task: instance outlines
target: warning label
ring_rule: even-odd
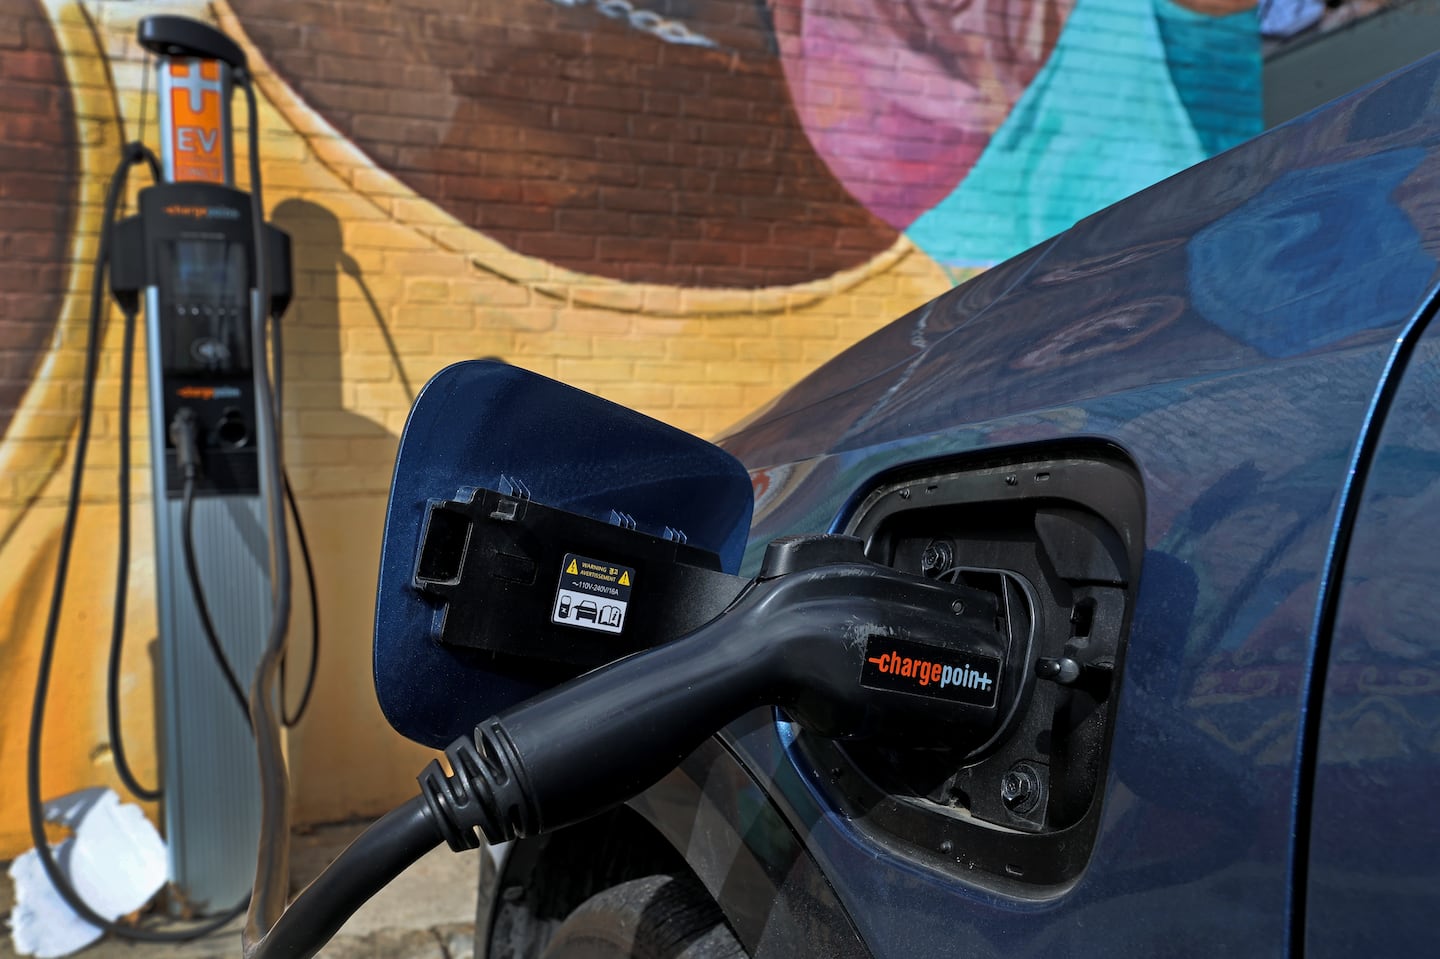
[[[565,554],[551,619],[553,623],[618,634],[622,631],[635,578],[635,569],[573,554]]]

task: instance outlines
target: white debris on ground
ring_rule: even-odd
[[[141,909],[160,891],[166,880],[166,844],[137,805],[121,803],[117,793],[107,788],[92,788],[50,800],[44,806],[46,820],[72,829],[73,836],[51,847],[61,869],[80,897],[98,914],[111,920]],[[57,893],[33,848],[15,859],[8,872],[14,884],[15,904],[10,920],[15,952],[45,959],[69,955],[96,941],[104,933],[78,916]]]

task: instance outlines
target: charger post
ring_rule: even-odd
[[[207,25],[181,17],[156,16],[140,21],[139,42],[157,58],[162,179],[139,194],[139,213],[117,224],[111,264],[111,288],[119,301],[144,308],[160,659],[163,816],[170,858],[170,878],[180,895],[175,907],[203,915],[219,912],[244,898],[251,884],[260,827],[259,770],[246,715],[237,707],[206,638],[184,557],[184,509],[190,507],[197,577],[225,657],[247,692],[270,631],[272,604],[270,498],[283,494],[270,483],[269,457],[277,455],[278,439],[256,396],[252,315],[262,310],[277,322],[290,296],[289,237],[265,224],[263,250],[257,250],[251,195],[235,188],[231,100],[236,83],[246,79],[246,56],[232,40]],[[193,431],[200,469],[182,470],[177,455],[176,429]],[[258,257],[266,256],[264,300],[257,281]]]

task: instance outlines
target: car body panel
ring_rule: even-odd
[[[747,770],[719,740],[714,737],[683,761],[678,769],[630,804],[681,853],[724,912],[731,928],[751,959],[794,959],[796,943],[804,943],[809,953],[833,959],[865,959],[869,954],[820,867],[760,783],[769,778],[763,770]],[[732,729],[771,726],[769,714],[756,711]]]
[[[439,749],[473,730],[475,722],[556,683],[553,674],[525,672],[485,651],[445,645],[432,639],[445,609],[413,586],[417,554],[426,529],[428,504],[435,499],[466,498],[476,486],[499,490],[515,483],[515,496],[604,521],[613,511],[629,514],[643,530],[659,537],[667,526],[684,530],[691,544],[716,554],[725,568],[733,571],[740,561],[753,500],[746,471],[736,460],[696,437],[605,400],[499,361],[466,361],[437,372],[417,397],[400,441],[387,512],[376,600],[373,670],[377,699],[390,724],[407,737]],[[593,602],[587,612],[592,622],[600,615]]]
[[[1011,449],[1103,442],[1123,449],[1140,470],[1146,491],[1146,542],[1099,835],[1087,870],[1070,885],[1013,892],[955,880],[929,862],[894,854],[856,831],[805,770],[782,724],[751,724],[727,738],[748,768],[770,771],[766,787],[800,831],[876,956],[1282,953],[1290,947],[1293,835],[1300,792],[1300,737],[1325,576],[1356,447],[1395,344],[1434,295],[1440,226],[1432,198],[1440,195],[1440,59],[1432,59],[1102,211],[1013,267],[982,298],[962,286],[829,364],[724,444],[753,470],[757,510],[745,569],[754,569],[764,543],[783,534],[843,528],[848,513],[879,478],[916,463],[954,462]]]
[[[1324,684],[1309,847],[1305,953],[1317,957],[1352,956],[1362,951],[1383,955],[1424,955],[1435,950],[1434,914],[1440,892],[1440,825],[1429,802],[1440,788],[1440,582],[1440,329],[1429,325],[1400,380],[1379,436],[1347,554]]]

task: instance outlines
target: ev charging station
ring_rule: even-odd
[[[280,230],[253,220],[258,204],[235,186],[230,100],[237,72],[246,69],[244,53],[231,39],[203,24],[180,17],[156,16],[141,21],[138,41],[157,58],[161,181],[139,192],[139,213],[116,224],[110,267],[111,289],[122,304],[144,304],[161,679],[163,814],[173,884],[187,912],[215,915],[244,899],[252,883],[260,831],[260,792],[255,743],[235,689],[246,695],[272,626],[272,498],[285,494],[272,486],[270,458],[278,455],[277,425],[262,413],[255,370],[254,314],[276,323],[290,300],[289,237]],[[258,163],[251,157],[252,191]]]

